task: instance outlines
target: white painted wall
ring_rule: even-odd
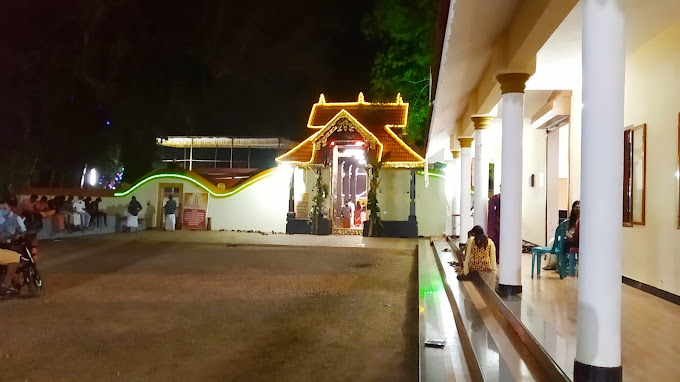
[[[378,192],[378,204],[380,208],[382,220],[389,221],[407,221],[410,213],[410,169],[391,169],[387,168],[380,171],[380,184]],[[445,208],[445,202],[442,200],[439,208]]]
[[[429,185],[425,188],[425,177],[421,174],[416,174],[416,217],[418,224],[418,236],[439,236],[444,235],[446,215],[446,180],[440,177],[429,176]]]
[[[646,226],[624,227],[623,275],[675,294],[680,294],[680,231],[676,228],[678,209],[678,180],[675,175],[678,168],[678,113],[680,109],[680,51],[677,46],[680,39],[680,21],[648,41],[627,57],[624,126],[647,123],[647,133]]]
[[[573,201],[580,200],[581,174],[581,141],[582,109],[583,108],[581,82],[572,87],[571,112],[569,130],[569,195],[568,206],[570,207]]]
[[[548,240],[552,237],[554,237],[554,233],[559,223],[559,210],[560,184],[559,180],[561,148],[560,141],[561,130],[569,128],[565,126],[558,131],[553,131],[547,134],[546,167],[546,213],[547,217],[546,230],[546,239]]]
[[[278,169],[274,175],[256,182],[233,196],[225,198],[219,198],[209,197],[208,217],[212,218],[212,230],[224,229],[229,230],[258,230],[266,232],[272,231],[277,232],[285,232],[289,190],[290,174],[289,170]]]
[[[288,204],[290,169],[278,169],[275,174],[253,184],[231,197],[219,198],[209,195],[207,217],[211,219],[211,230],[253,230],[281,232],[285,232],[286,216],[288,209]],[[136,196],[143,208],[140,214],[153,222],[149,226],[156,226],[155,222],[158,194],[158,187],[160,183],[182,183],[184,193],[202,193],[207,192],[190,181],[173,178],[160,178],[152,180],[125,197],[111,198],[104,198],[100,206],[105,212],[123,214],[132,196]],[[154,209],[152,213],[149,209],[149,205]]]
[[[545,245],[546,199],[545,175],[546,169],[546,135],[545,130],[532,128],[530,118],[525,118],[524,122],[523,139],[523,161],[522,194],[522,239],[540,245]],[[529,178],[534,173],[534,186],[530,187]]]

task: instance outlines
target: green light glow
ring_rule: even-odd
[[[430,294],[440,293],[440,292],[444,291],[444,286],[442,278],[438,274],[433,276],[428,280],[419,287],[419,293],[421,297]]]
[[[215,197],[229,197],[234,195],[242,190],[258,181],[266,178],[274,174],[275,168],[263,172],[249,179],[244,183],[233,189],[220,193],[215,192],[202,183],[195,179],[186,175],[181,174],[167,173],[155,174],[143,179],[136,184],[134,186],[123,192],[114,193],[114,197],[122,197],[128,195],[146,183],[152,180],[162,178],[176,178],[190,181],[205,190],[211,195]]]
[[[431,172],[430,171],[428,175],[431,177],[434,177],[444,179],[446,179],[446,177],[445,175]],[[417,171],[417,174],[420,175],[424,175],[424,171]]]

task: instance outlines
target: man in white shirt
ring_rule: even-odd
[[[82,196],[79,196],[77,201],[73,201],[73,208],[74,212],[80,215],[82,223],[83,228],[89,228],[91,217],[86,211],[86,206]]]

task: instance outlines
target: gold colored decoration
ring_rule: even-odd
[[[490,116],[474,116],[470,119],[472,119],[474,126],[475,130],[479,130],[486,129],[494,119],[494,117]]]
[[[351,131],[359,133],[362,137],[367,147],[377,151],[377,159],[381,162],[384,147],[377,137],[344,108],[324,125],[313,125],[312,122],[317,111],[329,107],[347,107],[362,105],[383,107],[388,106],[400,106],[399,111],[402,119],[400,124],[384,126],[386,132],[403,148],[418,160],[412,161],[406,161],[382,162],[386,168],[420,168],[424,166],[425,159],[417,153],[400,138],[392,129],[406,127],[408,114],[409,104],[404,103],[400,93],[396,96],[396,103],[370,103],[366,102],[362,93],[360,93],[357,102],[326,103],[323,93],[319,98],[319,102],[313,105],[307,124],[309,128],[319,129],[317,132],[286,153],[276,158],[276,162],[284,162],[301,168],[312,168],[323,165],[315,164],[317,151],[328,145],[328,140],[335,131]],[[305,145],[312,143],[312,152],[309,161],[290,161],[283,159],[293,154]]]
[[[496,77],[501,86],[502,94],[511,93],[524,93],[525,91],[526,83],[530,77],[530,74],[526,73],[503,73],[505,74],[500,74]]]
[[[312,110],[309,117],[307,125],[308,128],[316,128],[316,129],[325,127],[325,125],[313,125],[312,122],[317,111],[317,107],[328,107],[337,106],[341,107],[350,106],[364,105],[371,106],[400,106],[404,107],[402,123],[398,125],[388,125],[388,127],[398,127],[405,128],[407,123],[407,119],[409,106],[409,103],[400,102],[392,103],[373,103],[362,101],[364,102],[336,102],[326,103],[324,97],[324,103],[317,103],[313,105]]]
[[[382,164],[383,168],[405,169],[420,168],[424,168],[424,161],[422,162],[406,162],[395,161],[391,162],[383,162]]]
[[[474,138],[458,138],[458,139],[460,143],[461,147],[466,148],[466,147],[468,148],[472,146],[472,141],[473,143]]]
[[[453,150],[451,151],[453,158],[459,158],[461,154],[461,151],[459,150]]]
[[[346,111],[344,109],[330,121],[326,128],[323,129],[318,132],[318,136],[314,140],[314,150],[317,151],[322,147],[327,146],[329,137],[335,132],[352,131],[359,133],[368,147],[374,149],[379,148],[378,159],[380,162],[383,146],[375,136]]]

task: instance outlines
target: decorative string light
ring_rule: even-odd
[[[327,139],[337,130],[351,130],[360,133],[370,148],[379,146],[378,161],[382,160],[384,145],[378,138],[346,109],[356,106],[396,107],[400,113],[400,124],[388,124],[383,127],[390,137],[417,160],[411,161],[389,161],[383,162],[384,166],[390,168],[418,168],[424,165],[425,159],[404,142],[392,129],[397,128],[405,128],[408,120],[409,103],[404,103],[400,93],[397,94],[396,103],[370,103],[365,101],[364,95],[360,91],[357,102],[327,103],[323,92],[319,98],[319,102],[313,105],[308,122],[308,128],[320,129],[317,132],[286,153],[276,158],[277,162],[281,163],[285,162],[302,167],[312,166],[316,159],[316,153],[321,147],[325,147]],[[317,112],[326,108],[338,108],[342,108],[330,121],[323,125],[314,125],[313,121]],[[300,150],[307,147],[312,144],[310,159],[306,161],[295,161],[287,160]],[[337,121],[343,117],[349,119],[353,126],[340,128],[335,126]]]
[[[190,173],[193,177],[187,175],[176,173],[163,173],[151,175],[141,180],[124,192],[118,192],[114,193],[114,197],[123,197],[129,194],[151,180],[162,178],[176,178],[190,181],[205,190],[211,195],[215,197],[229,197],[234,195],[251,185],[263,179],[265,179],[275,174],[277,168],[273,168],[259,173],[256,175],[250,178],[242,184],[225,191],[213,185],[199,175],[194,173]]]

